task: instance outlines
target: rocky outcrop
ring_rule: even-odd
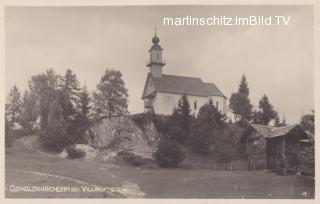
[[[145,158],[152,158],[153,153],[156,149],[160,136],[153,123],[144,124],[142,128],[136,125],[131,118],[127,116],[121,117],[114,117],[101,119],[93,123],[86,132],[85,134],[88,141],[88,145],[101,150],[106,149],[110,149],[118,151],[127,151]]]
[[[75,144],[73,148],[74,148],[75,152],[76,151],[84,152],[84,156],[83,159],[88,160],[92,160],[97,156],[98,152],[97,150],[92,147],[88,145],[82,144]],[[70,156],[66,148],[58,155],[62,158],[69,158]]]

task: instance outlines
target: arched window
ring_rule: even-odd
[[[198,109],[197,108],[197,101],[194,101],[194,110]]]

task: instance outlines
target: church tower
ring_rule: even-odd
[[[153,76],[154,77],[158,78],[162,77],[162,68],[165,64],[165,62],[162,58],[162,50],[163,50],[159,44],[160,40],[155,31],[155,35],[152,39],[152,42],[153,44],[150,49],[149,51],[150,57],[148,61],[146,66],[150,68],[150,71],[149,71]]]

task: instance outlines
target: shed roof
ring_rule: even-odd
[[[276,127],[264,125],[252,124],[250,126],[256,131],[262,135],[263,136],[267,138],[271,138],[280,136],[288,134],[290,131],[297,127],[299,127],[300,126],[296,124],[294,125],[288,125],[280,127]]]

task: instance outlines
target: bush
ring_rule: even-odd
[[[73,159],[78,158],[82,158],[86,156],[86,152],[83,150],[75,147],[77,146],[74,144],[72,145],[71,145],[67,147],[66,148],[66,152],[68,153],[69,157],[69,158]]]
[[[168,134],[169,130],[169,126],[168,121],[170,117],[163,115],[154,115],[153,122],[155,127],[159,133],[164,135]]]
[[[63,128],[55,127],[49,127],[42,131],[40,133],[40,141],[43,146],[47,149],[53,151],[61,152],[64,148],[71,144],[71,142],[69,139],[70,136],[67,133]]]
[[[163,115],[157,115],[153,113],[142,113],[140,114],[136,114],[131,116],[132,121],[140,128],[144,131],[144,126],[149,124],[152,123],[153,123],[158,132],[162,134],[168,134],[169,128],[168,130],[169,121],[168,123],[169,116]]]
[[[132,115],[131,120],[132,118],[132,120],[135,124],[136,125],[144,131],[144,126],[147,125],[152,122],[154,117],[152,113],[143,113],[139,114]]]
[[[163,137],[160,140],[158,148],[156,152],[155,153],[155,158],[159,166],[165,168],[170,168],[177,167],[177,165],[183,161],[185,157],[185,155],[178,143],[175,141],[171,141],[170,139]]]
[[[118,155],[122,156],[123,160],[128,164],[132,166],[139,166],[143,165],[147,163],[146,159],[138,155],[136,155],[132,153],[124,151],[120,152],[119,151]]]
[[[239,149],[237,145],[237,140],[236,133],[234,130],[225,128],[225,129],[215,136],[215,142],[214,151],[216,162],[219,164],[224,164],[227,169],[227,164],[228,164],[234,160],[240,158]]]

